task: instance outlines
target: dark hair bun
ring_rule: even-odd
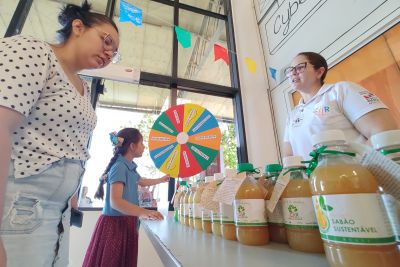
[[[86,14],[90,12],[91,6],[86,0],[82,5],[82,7],[72,4],[68,4],[61,9],[61,11],[58,16],[58,21],[63,27],[65,26],[75,19],[80,19],[84,18]]]

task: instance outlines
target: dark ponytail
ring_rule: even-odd
[[[97,13],[91,12],[91,5],[85,0],[81,7],[73,4],[68,4],[63,7],[60,12],[58,16],[58,21],[62,27],[61,29],[57,31],[57,38],[60,43],[64,43],[69,37],[71,33],[72,29],[72,22],[76,19],[81,20],[84,25],[88,27],[95,25],[106,23],[112,25],[118,33],[118,29],[114,21],[105,15]]]
[[[129,147],[132,143],[136,144],[142,141],[143,138],[139,130],[134,128],[124,128],[117,133],[117,137],[123,138],[123,143],[119,144],[114,147],[114,155],[111,159],[99,181],[99,185],[95,194],[94,198],[99,199],[104,199],[104,183],[106,182],[108,173],[113,165],[114,165],[119,155],[125,155],[127,152]]]

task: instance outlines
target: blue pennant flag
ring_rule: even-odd
[[[277,70],[273,68],[269,67],[269,70],[273,79],[276,80],[276,76]]]
[[[139,27],[142,25],[142,10],[123,0],[121,0],[120,3],[120,17],[119,21],[122,22],[131,22],[135,25]]]

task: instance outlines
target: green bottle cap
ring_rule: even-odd
[[[249,163],[239,163],[237,166],[237,171],[240,172],[253,172],[254,170],[253,164]]]
[[[282,170],[282,166],[279,164],[267,164],[264,169],[265,173],[272,172],[281,172]]]

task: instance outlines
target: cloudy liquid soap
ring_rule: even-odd
[[[370,267],[395,267],[400,265],[400,255],[395,243],[394,236],[378,192],[379,188],[375,177],[364,167],[357,163],[351,155],[336,152],[346,152],[345,138],[343,132],[334,130],[321,133],[312,137],[314,146],[318,148],[324,145],[329,152],[323,152],[319,158],[317,167],[311,175],[311,188],[313,195],[313,201],[327,258],[332,267],[351,267],[355,266]]]
[[[264,192],[260,187],[252,176],[252,172],[254,169],[253,165],[248,163],[238,164],[238,172],[246,172],[246,178],[241,185],[235,197],[234,208],[234,216],[236,228],[236,235],[239,242],[246,245],[266,245],[269,241],[269,234],[265,211],[265,197]]]
[[[212,225],[211,218],[211,213],[212,211],[207,209],[203,207],[201,210],[201,219],[202,223],[201,227],[204,232],[208,233],[212,233],[212,228],[211,223]],[[214,181],[214,176],[206,176],[205,179],[205,187],[207,187],[208,186],[210,182]]]
[[[284,224],[284,220],[282,206],[282,200],[280,199],[277,204],[273,212],[270,212],[266,209],[268,225],[270,238],[271,241],[281,243],[287,243],[286,229]],[[265,198],[266,202],[266,208],[272,195],[275,186],[276,180],[282,170],[282,166],[278,164],[270,164],[265,166],[265,175],[267,178],[267,182],[265,183],[265,187],[267,191],[267,194]]]
[[[199,184],[199,185],[193,196],[193,202],[192,206],[193,214],[192,212],[193,218],[193,227],[198,230],[202,230],[202,209],[200,205],[201,197],[202,194],[204,189],[205,184]]]
[[[281,198],[286,231],[288,243],[291,248],[299,251],[317,253],[321,253],[324,251],[322,241],[318,229],[317,219],[314,210],[310,185],[307,175],[305,173],[305,167],[301,162],[303,157],[293,156],[282,159],[284,163],[284,168],[283,172],[290,176],[290,181],[283,192]]]

